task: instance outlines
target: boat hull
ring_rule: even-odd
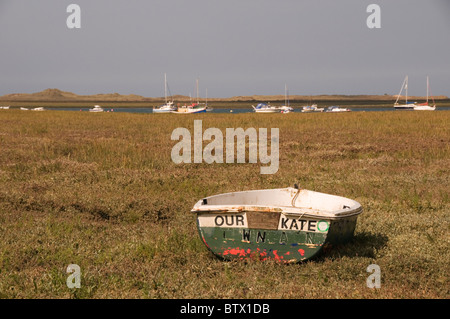
[[[155,109],[155,108],[151,111],[154,113],[170,113],[176,111],[176,109]]]
[[[358,215],[362,212],[362,207],[357,202],[337,196],[303,190],[298,191],[289,188],[270,191],[257,191],[241,192],[218,195],[206,198],[196,204],[192,212],[196,213],[198,233],[201,239],[210,251],[217,256],[226,260],[241,259],[258,259],[262,260],[271,259],[289,263],[303,261],[314,257],[327,245],[332,245],[344,244],[353,238]],[[279,206],[266,206],[267,202],[260,206],[253,206],[262,198],[271,198],[283,204]],[[231,202],[235,199],[246,204],[240,206]],[[316,207],[310,204],[317,200],[321,203]],[[326,207],[333,207],[332,211],[327,212],[322,209]],[[293,207],[302,203],[306,204],[305,208]],[[293,202],[294,206],[287,207],[286,202]],[[220,202],[227,202],[229,205],[219,205]]]
[[[279,109],[258,109],[254,111],[257,113],[278,113],[282,111]]]
[[[414,107],[414,110],[421,111],[434,111],[436,108],[436,106],[420,105],[418,105]]]
[[[414,104],[407,104],[405,105],[394,105],[394,108],[397,110],[413,110],[414,108]]]
[[[186,109],[182,108],[172,112],[170,113],[179,114],[191,114],[202,113],[206,113],[206,109],[205,108],[201,109]]]
[[[226,260],[258,259],[263,260],[272,259],[283,262],[298,262],[312,258],[318,254],[326,244],[336,245],[348,242],[353,236],[356,224],[357,217],[354,216],[338,220],[310,219],[304,219],[289,218],[281,213],[279,218],[280,228],[274,229],[267,229],[267,227],[232,227],[241,220],[246,220],[253,212],[246,212],[247,216],[241,215],[222,214],[213,216],[217,224],[213,226],[204,226],[206,216],[199,215],[197,219],[198,232],[202,240],[211,252],[215,255]]]

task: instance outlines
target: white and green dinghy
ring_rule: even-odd
[[[326,244],[341,244],[350,240],[353,236],[358,215],[363,211],[361,205],[356,201],[346,198],[298,188],[290,188],[246,191],[227,193],[203,198],[196,203],[191,211],[197,215],[197,224],[200,237],[207,247],[216,255],[226,259],[245,259],[249,258],[270,259],[286,262],[296,262],[314,257]]]

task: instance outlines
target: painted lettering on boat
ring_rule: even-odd
[[[279,221],[278,230],[292,230],[296,231],[315,232],[320,232],[324,233],[328,232],[329,226],[329,222],[324,220],[303,219],[299,218],[292,218],[284,216],[281,216]]]
[[[198,222],[200,227],[210,227],[231,228],[244,228],[248,227],[247,218],[245,213],[238,213],[236,214],[203,214],[198,217]]]
[[[254,236],[255,240],[253,240],[257,243],[264,243],[266,240],[266,232],[264,231],[253,231],[253,232],[249,229],[243,229],[242,232],[242,241],[245,242],[250,243],[251,241],[251,234],[255,234]]]
[[[224,224],[227,226],[244,226],[244,216],[242,215],[217,215],[214,220],[215,226],[224,226]]]

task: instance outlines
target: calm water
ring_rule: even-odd
[[[104,112],[129,113],[144,113],[153,114],[152,109],[153,108],[104,108]],[[233,114],[244,113],[254,113],[253,108],[238,108],[234,109],[228,108],[218,108],[206,113],[208,114],[215,113],[229,113]],[[354,112],[382,112],[387,111],[404,112],[408,112],[408,110],[395,110],[392,106],[387,108],[350,108]],[[88,112],[89,108],[46,108],[49,110],[74,111],[78,111]],[[436,111],[449,111],[450,107],[437,107]],[[301,109],[295,109],[293,113],[301,113]]]

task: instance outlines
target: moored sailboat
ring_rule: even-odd
[[[169,113],[173,111],[176,111],[177,107],[175,106],[173,101],[168,101],[167,92],[168,89],[167,80],[166,74],[164,74],[164,78],[165,96],[165,104],[162,105],[158,107],[153,108],[153,113]]]
[[[394,108],[397,110],[410,110],[414,109],[414,102],[408,102],[408,76],[406,76],[404,80],[400,91],[397,97],[397,99],[395,103],[394,104]],[[403,104],[399,104],[398,102],[401,96],[403,89],[405,89],[405,103]]]
[[[414,105],[414,110],[427,110],[432,111],[436,109],[436,105],[432,96],[433,105],[431,107],[429,104],[429,78],[427,75],[427,93],[426,102],[419,104]]]
[[[429,78],[427,75],[427,98],[426,102],[419,104],[416,103],[418,102],[412,102],[408,101],[408,76],[406,76],[403,83],[399,94],[395,103],[394,104],[394,108],[397,110],[435,110],[436,106],[434,102],[434,99],[432,97],[433,103],[432,107],[429,104]],[[398,102],[401,96],[403,89],[405,89],[405,103],[403,104],[399,104]]]
[[[294,108],[290,106],[289,96],[287,86],[285,83],[285,104],[282,106],[280,108],[281,113],[289,113],[294,111]]]

